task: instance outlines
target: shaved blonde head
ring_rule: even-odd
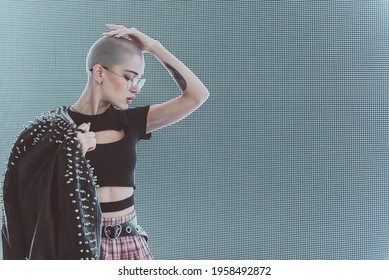
[[[128,62],[129,59],[134,56],[139,56],[143,58],[142,52],[139,48],[133,41],[123,38],[106,37],[102,37],[95,42],[91,47],[86,58],[86,69],[88,73],[93,66],[97,64],[110,68],[116,65],[119,65]]]

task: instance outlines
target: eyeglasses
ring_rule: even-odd
[[[102,65],[101,65],[103,68],[110,72],[123,78],[127,81],[128,85],[127,84],[127,88],[129,91],[132,87],[137,85],[139,88],[139,90],[144,86],[146,79],[138,78],[140,77],[134,76],[133,78],[129,79],[127,77],[117,73],[109,69],[109,68]],[[88,70],[91,71],[93,71],[93,68],[92,68]]]

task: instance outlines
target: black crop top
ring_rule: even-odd
[[[134,178],[134,174],[136,163],[136,145],[141,139],[148,140],[151,138],[151,133],[146,134],[146,123],[149,106],[135,108],[124,110],[118,110],[111,106],[104,113],[96,115],[86,115],[77,113],[68,108],[69,115],[78,126],[84,123],[91,122],[90,131],[95,132],[106,130],[114,130],[119,131],[124,130],[125,136],[120,140],[115,142],[103,144],[97,144],[95,150],[86,153],[86,158],[90,161],[90,165],[94,168],[93,174],[97,177],[97,186],[126,186],[135,187]]]

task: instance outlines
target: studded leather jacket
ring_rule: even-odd
[[[27,125],[16,141],[11,151],[2,187],[3,197],[3,218],[2,233],[3,259],[99,259],[101,234],[101,211],[97,197],[95,177],[93,177],[92,169],[85,158],[75,137],[76,131],[76,125],[67,113],[67,107],[62,107],[42,115]]]

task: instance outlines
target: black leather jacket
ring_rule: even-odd
[[[20,135],[12,149],[9,159],[3,183],[3,224],[2,229],[3,259],[98,259],[100,253],[101,231],[101,211],[97,197],[96,184],[89,164],[83,155],[75,137],[76,131],[76,125],[67,113],[67,107],[61,107],[39,117],[28,125]]]

